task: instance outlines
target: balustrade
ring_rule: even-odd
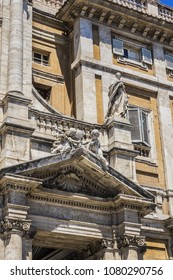
[[[91,131],[95,128],[96,128],[100,130],[101,126],[93,124],[94,125],[87,123],[83,123],[77,120],[64,117],[63,118],[59,117],[55,117],[48,114],[39,113],[35,111],[30,112],[30,114],[32,120],[36,125],[36,131],[40,133],[42,133],[48,136],[52,136],[54,137],[58,136],[59,133],[64,133],[70,129],[71,128],[75,128],[83,131],[84,133],[84,137],[87,141],[88,140],[90,139]]]
[[[162,18],[163,19],[169,21],[173,22],[171,21],[173,21],[173,9],[171,9],[171,8],[160,5],[159,4],[158,10],[159,8],[159,14]]]

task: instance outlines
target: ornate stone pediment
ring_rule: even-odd
[[[58,190],[66,192],[75,193],[79,193],[87,195],[105,198],[109,197],[113,197],[122,191],[115,189],[114,190],[109,187],[107,187],[107,189],[101,185],[102,184],[96,182],[83,173],[83,172],[80,174],[77,169],[72,168],[67,171],[63,171],[52,177],[44,180],[43,185],[44,188]]]
[[[154,202],[154,196],[140,186],[109,166],[105,170],[101,161],[94,153],[81,148],[75,150],[73,154],[64,159],[58,154],[25,163],[11,167],[3,169],[0,175],[9,174],[13,174],[13,176],[22,176],[23,179],[38,181],[39,183],[37,189],[41,186],[46,189],[54,189],[58,191],[73,193],[79,193],[97,197],[109,199],[110,198],[114,198],[119,194],[124,194],[142,199],[146,199]]]

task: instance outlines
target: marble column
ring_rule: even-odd
[[[5,260],[22,260],[22,238],[23,232],[19,230],[15,230],[15,229],[9,232],[5,233]]]
[[[0,260],[4,260],[4,243],[3,234],[0,234]]]
[[[9,47],[9,55],[8,74],[8,92],[13,92],[22,93],[23,91],[23,0],[11,0],[10,11],[10,26]]]
[[[122,260],[137,260],[142,259],[142,255],[145,251],[146,250],[145,239],[142,237],[130,236],[124,235],[117,238],[117,240],[118,247],[121,251],[121,256]]]
[[[23,260],[32,260],[32,246],[34,237],[36,233],[36,231],[34,230],[30,230],[30,231],[24,234],[23,241]]]
[[[9,219],[11,220],[6,219],[8,220],[2,221],[0,225],[3,232],[4,232],[3,237],[4,235],[4,259],[7,260],[22,260],[23,258],[23,240],[25,235],[29,232],[31,223],[30,221],[23,220]]]
[[[126,246],[128,247],[122,248],[122,260],[137,260],[139,259],[138,254],[138,250],[137,246]]]

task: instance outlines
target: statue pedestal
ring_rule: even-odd
[[[131,138],[131,132],[132,126],[127,118],[123,118],[116,116],[113,118],[109,118],[105,123],[107,127],[108,131],[108,144],[109,150],[110,166],[112,167],[125,176],[134,181],[136,181],[135,157],[138,155],[138,152],[134,151],[134,149]]]

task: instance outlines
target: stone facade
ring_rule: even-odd
[[[102,0],[92,1],[71,0],[67,1],[29,0],[0,0],[0,139],[1,143],[0,172],[0,259],[22,259],[26,260],[35,259],[108,259],[112,260],[143,259],[171,259],[173,255],[173,241],[172,237],[173,223],[173,178],[172,173],[173,151],[173,93],[172,89],[173,77],[173,10],[157,1]],[[108,114],[109,88],[119,71],[128,106],[122,114]],[[120,90],[118,98],[122,96]]]

